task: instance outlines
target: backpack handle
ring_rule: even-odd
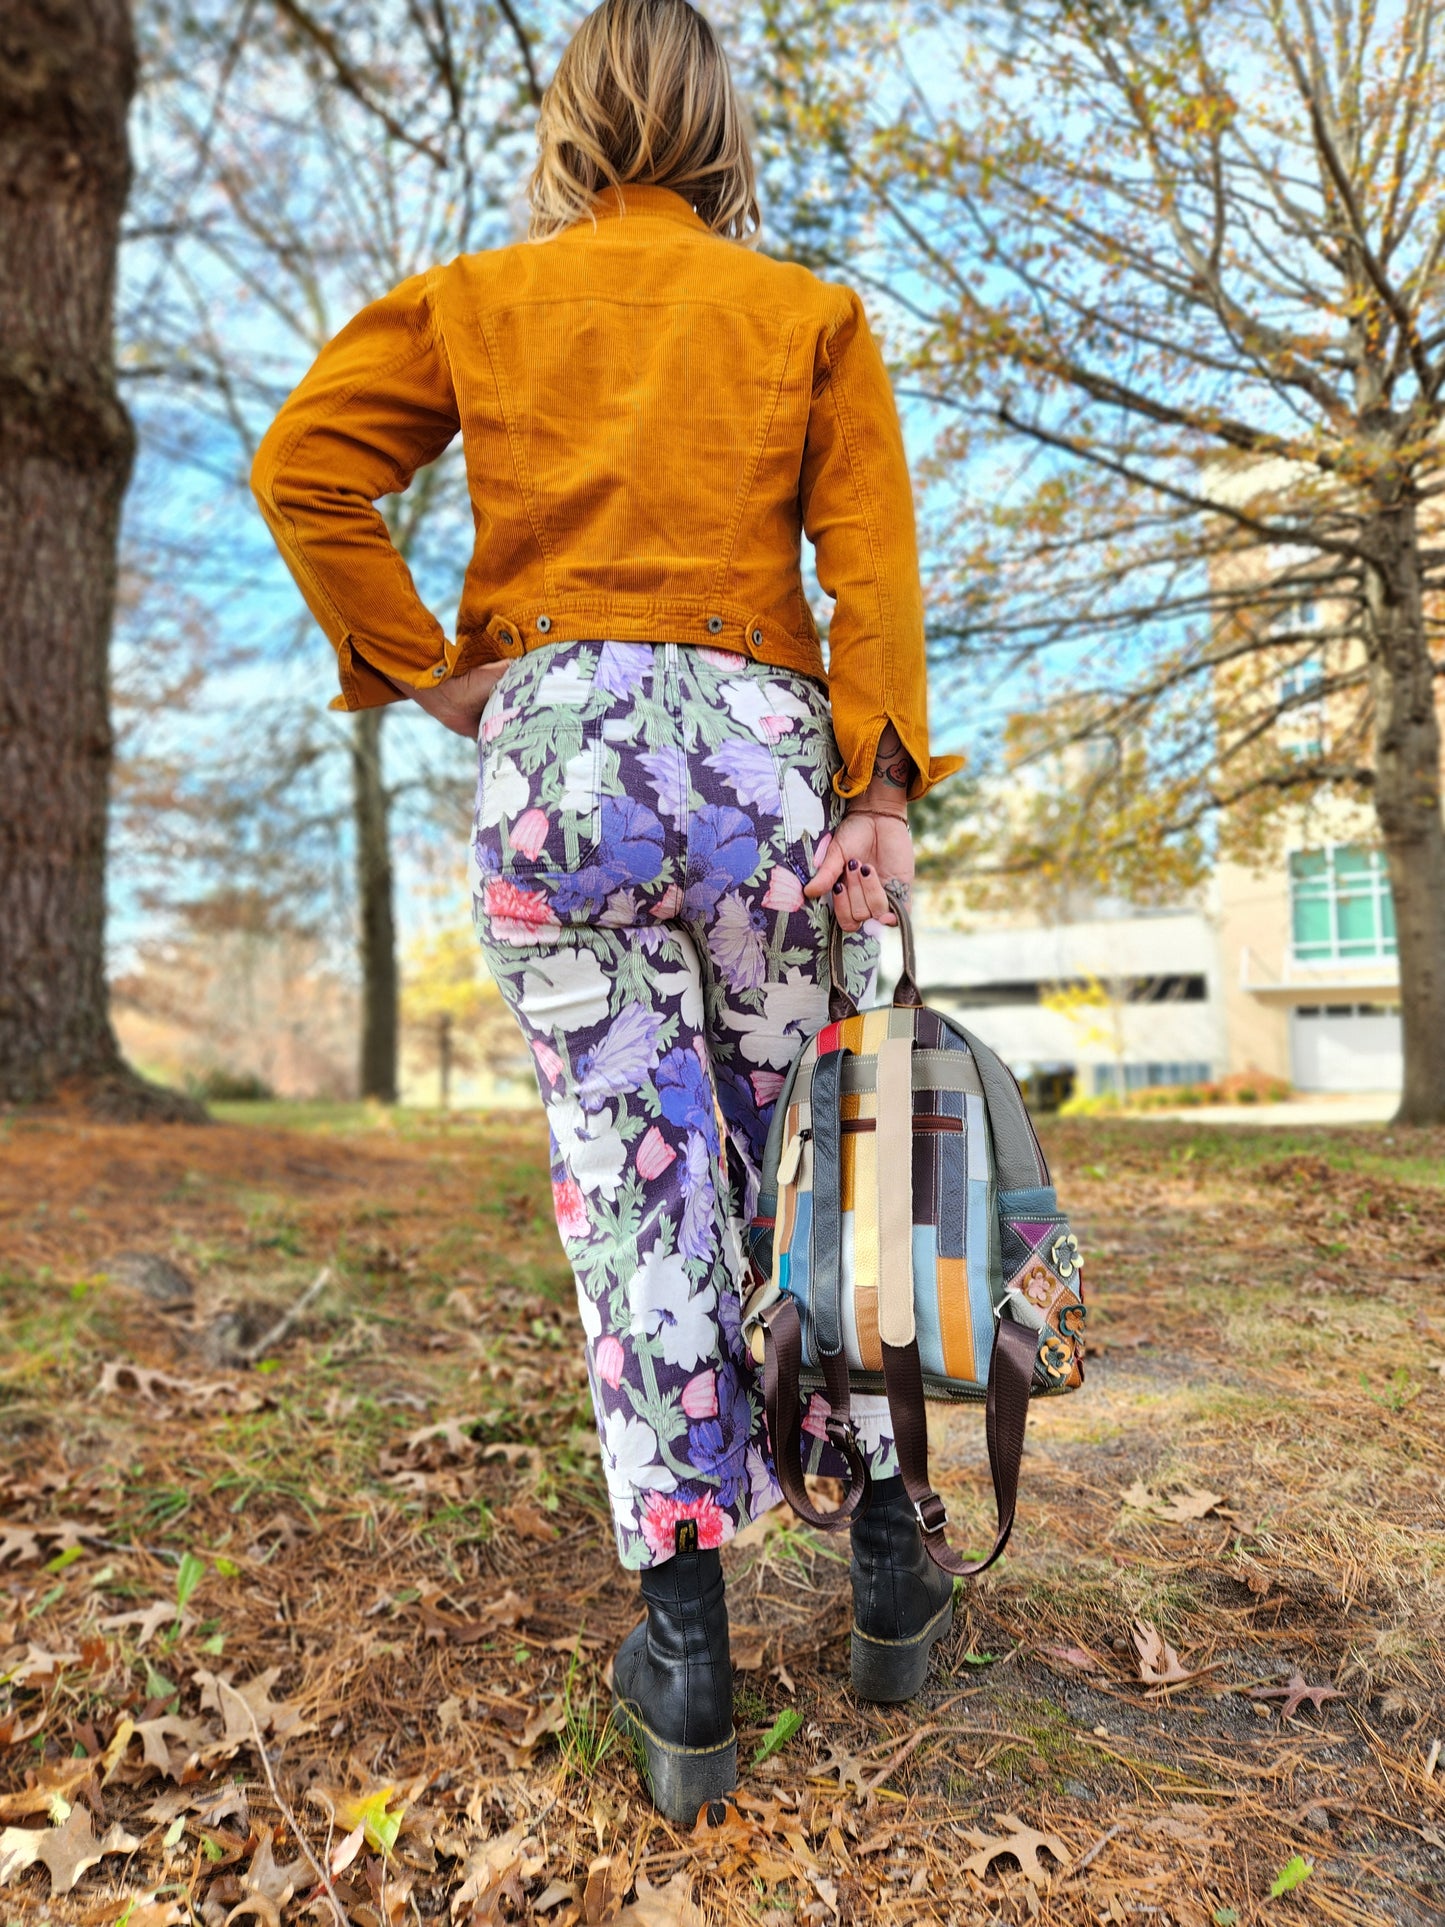
[[[884,884],[885,892],[897,918],[903,953],[902,969],[894,989],[893,1001],[894,1007],[921,1008],[924,1003],[916,981],[916,952],[914,934],[909,912],[896,886]],[[831,915],[828,954],[830,983],[829,1002],[829,1022],[837,1022],[858,1014],[857,1004],[846,989],[843,950],[844,933],[836,915]]]

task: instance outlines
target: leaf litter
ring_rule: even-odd
[[[158,1320],[133,1291],[86,1287],[63,1356],[30,1337],[28,1287],[0,1287],[0,1347],[30,1362],[0,1420],[0,1860],[7,1902],[98,1927],[289,1923],[641,1923],[1016,1920],[1247,1919],[1311,1834],[1310,1905],[1338,1922],[1426,1919],[1445,1844],[1445,1789],[1422,1765],[1442,1711],[1423,1413],[1393,1377],[1445,1222],[1440,1193],[1330,1164],[1330,1185],[1260,1175],[1244,1153],[1171,1127],[1051,1123],[1049,1146],[1093,1247],[1092,1295],[1117,1333],[1149,1329],[1150,1347],[1110,1344],[1090,1372],[1112,1415],[1104,1438],[1089,1394],[1036,1410],[1019,1530],[1007,1562],[969,1595],[915,1708],[861,1708],[847,1690],[847,1551],[773,1512],[725,1550],[737,1651],[743,1784],[722,1810],[675,1830],[651,1812],[609,1724],[602,1666],[637,1613],[635,1585],[616,1571],[566,1272],[545,1217],[546,1140],[535,1124],[486,1120],[348,1139],[239,1126],[217,1133],[43,1124],[13,1134],[0,1197],[11,1274],[94,1279],[117,1242],[173,1249],[196,1303]],[[197,1338],[215,1307],[243,1300],[273,1327],[327,1264],[339,1286],[307,1307],[265,1378],[199,1372]],[[978,1536],[989,1498],[973,1413],[943,1413],[936,1462],[961,1530]],[[1326,1274],[1310,1254],[1354,1199],[1355,1264]],[[298,1256],[286,1272],[248,1230],[259,1208],[286,1217]],[[1350,1280],[1377,1277],[1371,1339]],[[1288,1322],[1302,1279],[1326,1321]],[[1294,1717],[1330,1704],[1343,1735]]]

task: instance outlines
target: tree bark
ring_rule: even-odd
[[[125,121],[136,78],[128,0],[9,0],[0,23],[0,607],[4,612],[0,707],[0,1101],[42,1101],[69,1085],[109,1112],[204,1116],[197,1105],[147,1086],[124,1066],[109,1020],[104,951],[106,819],[112,750],[108,674],[120,509],[133,458],[134,434],[115,387],[113,297],[119,227],[131,173]]]
[[[362,983],[362,1026],[360,1056],[361,1095],[392,1104],[397,1100],[398,978],[395,953],[394,888],[390,833],[390,799],[385,787],[382,754],[384,708],[360,711],[355,719],[356,740],[353,749],[354,805]]]
[[[1445,1123],[1445,829],[1441,792],[1441,733],[1434,666],[1424,625],[1417,506],[1412,496],[1403,493],[1386,503],[1370,528],[1377,559],[1365,577],[1375,705],[1375,803],[1394,901],[1401,989],[1404,1077],[1397,1123]]]

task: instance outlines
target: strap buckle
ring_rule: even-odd
[[[861,1450],[860,1438],[856,1422],[851,1416],[845,1420],[836,1417],[830,1413],[824,1428],[830,1443],[846,1455]]]
[[[913,1501],[913,1509],[916,1521],[922,1532],[931,1536],[942,1533],[947,1525],[946,1510],[937,1492],[931,1492],[921,1501]]]

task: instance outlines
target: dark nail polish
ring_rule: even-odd
[[[836,881],[832,887],[834,896],[842,893],[845,884],[841,878]]]
[[[865,864],[861,866],[860,875],[865,878],[869,877],[872,874],[870,866]]]
[[[848,862],[848,868],[850,872],[856,872],[859,868],[859,863],[857,859],[850,859]]]

